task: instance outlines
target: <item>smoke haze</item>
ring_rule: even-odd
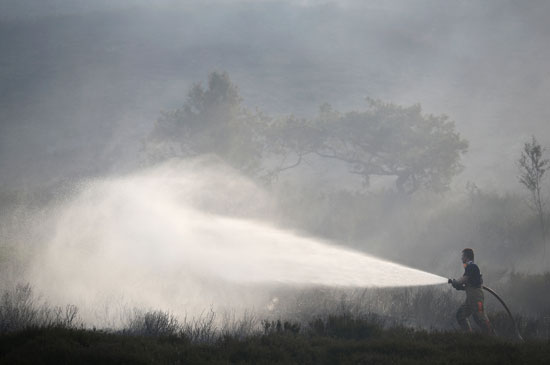
[[[228,308],[266,308],[273,304],[272,288],[281,285],[297,286],[376,287],[442,284],[446,279],[395,263],[443,275],[460,275],[459,251],[471,245],[494,273],[504,268],[526,272],[547,270],[542,254],[538,228],[518,183],[517,161],[524,143],[534,134],[542,145],[550,148],[550,47],[550,2],[481,1],[264,1],[0,0],[0,272],[5,278],[0,287],[25,279],[54,303],[76,303],[89,323],[109,323],[93,310],[118,302],[125,307],[140,306],[196,314],[213,305]],[[144,146],[162,112],[181,108],[192,85],[205,82],[211,71],[226,71],[239,89],[244,105],[273,116],[292,115],[310,119],[326,101],[340,111],[363,110],[368,97],[407,106],[420,103],[424,114],[447,115],[455,122],[456,131],[469,142],[468,153],[461,157],[464,171],[453,179],[450,193],[408,196],[392,195],[384,181],[366,188],[340,164],[318,166],[316,160],[305,158],[301,172],[285,172],[271,185],[262,186],[209,155],[148,166]]]
[[[441,3],[434,1],[335,2],[159,1],[155,5],[142,1],[3,1],[1,5],[2,23],[0,51],[3,55],[0,165],[3,185],[39,184],[60,177],[88,176],[129,167],[159,112],[179,106],[192,82],[200,82],[211,70],[227,70],[239,87],[246,104],[272,113],[310,115],[322,102],[329,102],[339,109],[362,107],[366,96],[404,104],[421,103],[426,113],[447,114],[457,123],[457,128],[470,142],[470,153],[463,159],[467,170],[455,181],[460,188],[468,181],[503,191],[517,188],[516,166],[498,162],[515,160],[523,141],[533,134],[538,136],[543,145],[548,145],[549,109],[546,100],[549,90],[548,49],[546,45],[550,29],[546,21],[550,6],[544,1],[533,1],[528,5],[502,1]]]

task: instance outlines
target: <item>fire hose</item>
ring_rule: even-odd
[[[515,331],[515,333],[517,337],[520,341],[524,341],[520,333],[515,320],[508,307],[505,303],[495,291],[485,286],[482,286],[483,289],[488,292],[492,294],[503,306],[507,312],[510,318],[513,323]]]
[[[498,294],[493,290],[490,288],[483,285],[482,288],[486,291],[492,294],[502,305],[505,309],[509,316],[514,326],[516,336],[520,341],[524,341],[521,335],[517,326],[517,324],[511,312],[508,307]],[[449,283],[454,285],[452,279],[449,279]]]

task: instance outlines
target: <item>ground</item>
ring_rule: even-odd
[[[290,364],[396,364],[428,364],[441,363],[450,364],[475,363],[498,364],[514,363],[521,364],[537,364],[550,363],[550,343],[546,341],[531,341],[520,343],[500,338],[490,338],[478,334],[442,333],[431,333],[401,328],[374,331],[341,333],[332,335],[286,331],[263,334],[241,339],[232,336],[222,337],[213,343],[203,344],[192,343],[180,336],[160,337],[134,336],[81,329],[48,328],[44,329],[29,329],[19,332],[0,336],[0,364],[57,364],[68,363],[91,364],[170,364],[230,363],[251,364],[271,363]]]

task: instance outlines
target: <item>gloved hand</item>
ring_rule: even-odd
[[[449,283],[457,290],[465,290],[465,288],[464,284],[459,283],[454,279],[448,279],[448,283]]]

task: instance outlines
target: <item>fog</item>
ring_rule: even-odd
[[[160,111],[178,107],[192,83],[201,81],[213,70],[226,70],[238,86],[247,105],[275,113],[310,115],[324,101],[341,109],[362,106],[366,96],[408,105],[420,102],[427,113],[448,114],[457,124],[457,130],[470,141],[470,152],[464,159],[466,170],[455,182],[460,187],[467,181],[502,190],[517,189],[516,167],[498,162],[515,160],[523,142],[531,135],[537,135],[543,145],[548,145],[549,108],[545,100],[548,90],[547,3],[542,1],[521,5],[510,2],[456,2],[451,5],[432,1],[394,2],[268,2],[225,1],[187,2],[161,1],[152,6],[139,1],[90,2],[56,1],[2,1],[2,83],[1,154],[2,184],[18,185],[56,177],[87,175],[129,163]]]
[[[509,272],[539,273],[547,269],[546,247],[529,204],[530,195],[518,181],[518,160],[524,144],[534,135],[543,147],[550,147],[550,51],[548,47],[550,3],[542,0],[519,4],[513,1],[267,1],[138,1],[0,0],[0,251],[2,286],[27,280],[54,302],[77,302],[82,307],[94,307],[103,296],[124,298],[125,303],[174,310],[207,307],[218,301],[244,307],[264,306],[272,300],[271,287],[227,287],[220,294],[218,278],[202,278],[207,271],[229,280],[234,273],[241,283],[252,276],[262,282],[294,285],[385,286],[390,277],[371,272],[375,256],[401,266],[400,279],[425,271],[417,284],[441,283],[441,276],[460,275],[459,250],[472,245],[495,282],[506,278]],[[445,192],[419,191],[411,196],[394,192],[386,177],[374,178],[366,186],[343,165],[305,155],[301,167],[283,171],[267,185],[211,155],[151,163],[148,145],[163,114],[183,107],[194,84],[208,85],[209,74],[216,71],[228,74],[251,114],[314,120],[324,102],[341,113],[367,109],[371,99],[408,107],[420,104],[423,115],[448,116],[458,134],[468,142],[467,153],[459,155],[464,170],[455,175]],[[191,259],[174,259],[183,254],[173,243],[175,236],[201,247]],[[309,255],[317,249],[331,257],[314,262]],[[180,226],[172,220],[181,215],[194,224]],[[204,257],[208,242],[213,242],[211,261]],[[278,256],[278,270],[270,266],[272,255]],[[542,187],[544,198],[550,194],[548,181]],[[147,209],[158,212],[147,220]],[[182,300],[189,295],[201,300]],[[220,265],[226,259],[235,265]],[[214,247],[229,242],[229,247]]]

